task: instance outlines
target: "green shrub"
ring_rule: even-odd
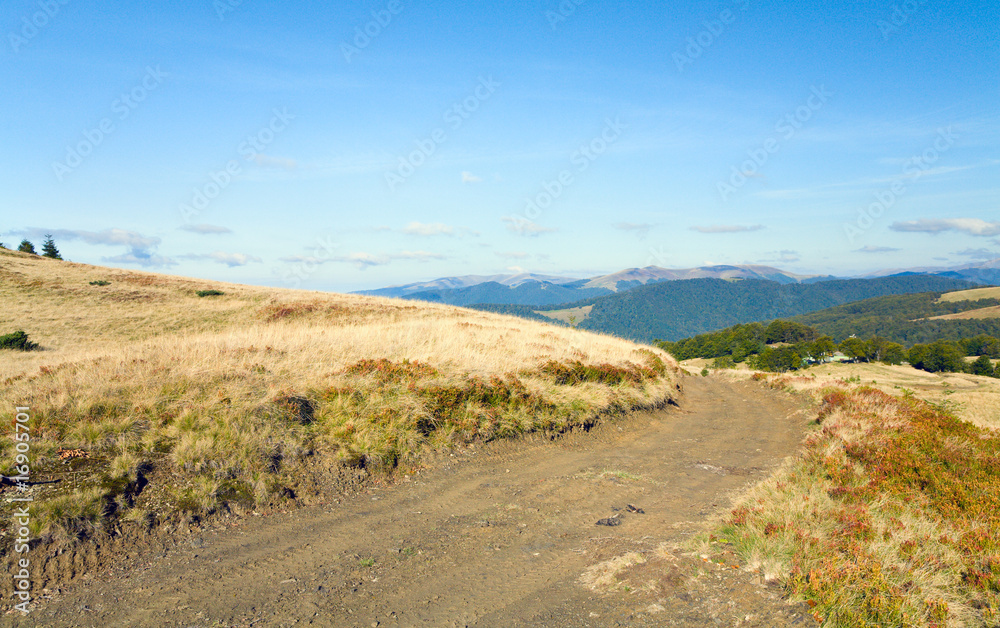
[[[31,351],[39,348],[39,344],[29,341],[27,334],[23,331],[17,331],[15,332],[0,336],[0,349],[11,349],[23,351]]]
[[[97,280],[95,281],[90,281],[89,283],[90,285],[99,286],[105,286],[110,285],[110,282],[105,280]]]
[[[731,356],[721,356],[714,359],[711,364],[711,368],[716,369],[734,369],[736,366]]]
[[[208,289],[206,290],[200,290],[196,291],[197,296],[201,297],[214,296],[220,296],[225,294],[221,291],[213,289]]]

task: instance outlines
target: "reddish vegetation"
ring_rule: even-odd
[[[962,421],[932,405],[910,398],[897,399],[869,387],[827,393],[817,420],[824,421],[822,430],[808,439],[804,458],[789,478],[802,489],[804,501],[810,483],[819,482],[833,500],[831,510],[812,514],[833,529],[810,526],[809,520],[783,520],[780,508],[746,505],[732,511],[729,521],[736,535],[758,533],[768,537],[786,529],[794,552],[788,584],[793,594],[819,602],[817,612],[842,625],[913,625],[942,626],[957,620],[945,601],[921,589],[912,576],[917,569],[959,574],[954,594],[987,625],[995,625],[1000,607],[1000,436]],[[916,516],[928,523],[919,530],[908,529],[902,520]],[[885,545],[895,554],[887,560]]]
[[[380,383],[395,383],[412,382],[418,379],[438,376],[438,371],[429,365],[414,361],[405,360],[401,362],[394,362],[385,358],[378,359],[363,359],[358,362],[347,367],[344,372],[353,375],[373,375]]]

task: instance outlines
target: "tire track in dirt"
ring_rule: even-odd
[[[525,626],[704,625],[697,600],[717,593],[677,588],[675,605],[668,601],[660,615],[639,612],[650,603],[648,596],[593,592],[577,582],[589,566],[633,550],[648,551],[698,529],[707,517],[729,505],[729,495],[764,476],[785,457],[794,453],[806,430],[807,416],[797,399],[747,383],[687,377],[680,407],[603,422],[588,433],[573,433],[553,441],[542,439],[495,443],[436,459],[432,468],[389,488],[375,488],[340,503],[240,521],[234,527],[193,537],[185,548],[150,558],[141,568],[124,575],[97,575],[73,587],[24,618],[5,616],[2,624],[21,626]],[[767,625],[784,610],[783,604],[741,582],[724,582],[746,593],[748,607]],[[626,514],[618,527],[597,527],[594,522],[629,504],[641,506],[647,514]]]

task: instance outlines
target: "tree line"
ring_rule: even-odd
[[[63,259],[57,247],[51,234],[44,234],[45,239],[42,245],[42,256],[54,259],[62,260]],[[35,255],[38,255],[33,243],[27,239],[23,239],[17,249],[18,251]],[[8,248],[4,243],[0,242],[0,248]]]
[[[713,368],[731,368],[744,361],[751,369],[776,372],[794,371],[828,361],[838,350],[848,361],[893,364],[908,363],[916,368],[931,372],[966,372],[978,375],[1000,377],[1000,371],[993,364],[992,359],[1000,359],[1000,339],[984,334],[958,340],[939,340],[925,344],[916,344],[908,349],[901,344],[876,335],[867,339],[851,336],[836,344],[830,335],[822,335],[814,328],[791,321],[776,320],[768,324],[754,323],[737,325],[718,331],[674,342],[658,341],[659,346],[681,360],[696,358],[713,358]],[[970,363],[964,359],[975,355],[976,360]]]

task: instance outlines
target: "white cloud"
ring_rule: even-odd
[[[866,245],[867,246],[855,250],[855,252],[868,253],[882,253],[899,251],[900,249],[897,248],[880,246]]]
[[[939,233],[947,231],[955,231],[965,233],[969,235],[986,237],[1000,235],[1000,222],[990,222],[977,218],[956,218],[954,219],[924,219],[912,221],[895,222],[889,228],[895,231],[906,232]]]
[[[390,255],[391,260],[392,259],[423,260],[434,259],[438,260],[445,259],[445,256],[440,254],[424,251],[403,251],[398,254]]]
[[[293,170],[297,168],[298,165],[295,159],[273,157],[258,152],[254,157],[253,161],[259,166],[264,167],[282,168],[288,170]]]
[[[259,263],[263,260],[258,257],[241,253],[229,253],[221,251],[216,251],[209,254],[190,254],[179,257],[186,259],[199,260],[209,260],[232,267],[244,266],[250,263]]]
[[[474,183],[480,183],[483,179],[480,177],[471,173],[472,172],[463,171],[461,175],[462,182],[467,184]]]
[[[288,256],[279,258],[279,261],[291,263],[297,263],[320,264],[326,263],[334,261],[339,261],[328,257],[324,257],[322,258],[314,256]]]
[[[984,248],[968,248],[956,252],[953,254],[968,257],[972,259],[987,260],[991,260],[996,258],[1000,258],[1000,252]]]
[[[647,223],[640,223],[618,222],[613,225],[614,228],[624,231],[633,233],[641,239],[645,239],[648,235],[650,231],[655,225]]]
[[[540,226],[532,221],[516,216],[505,216],[500,219],[507,224],[507,229],[511,232],[526,236],[536,236],[545,233],[555,232],[555,229]]]
[[[20,232],[38,237],[48,233],[56,240],[79,240],[92,245],[121,246],[128,248],[128,253],[115,256],[101,257],[102,261],[126,264],[134,264],[146,267],[158,267],[176,265],[176,261],[170,258],[156,254],[155,250],[161,242],[161,238],[145,236],[137,232],[115,228],[95,232],[83,230],[71,230],[63,229],[49,230],[33,228]]]
[[[140,251],[136,251],[120,255],[100,258],[102,261],[107,262],[125,264],[132,264],[147,267],[163,267],[177,265],[176,261],[170,258],[154,254],[147,253]]]
[[[764,225],[756,224],[754,225],[722,225],[694,226],[690,227],[691,230],[702,233],[709,234],[727,233],[750,232],[765,229]]]
[[[422,223],[414,221],[410,223],[401,230],[408,235],[429,236],[446,235],[451,236],[455,234],[455,228],[451,226],[440,223]]]
[[[81,240],[89,244],[100,245],[118,245],[141,250],[154,248],[159,245],[162,240],[158,237],[147,237],[137,232],[115,228],[95,232],[80,230],[70,230],[60,229],[48,231],[41,229],[31,229],[27,231],[33,234],[51,233],[54,239]]]
[[[495,252],[495,255],[503,259],[525,259],[529,257],[529,253],[518,251],[512,252]]]
[[[412,221],[400,229],[395,229],[391,227],[383,225],[372,227],[372,230],[376,232],[397,232],[407,235],[423,237],[447,236],[451,237],[458,236],[472,236],[477,237],[482,234],[469,228],[465,227],[458,227],[442,223],[425,223],[417,221]]]
[[[357,252],[342,256],[332,257],[330,261],[338,261],[353,264],[362,271],[370,267],[384,265],[390,263],[389,257],[385,255],[375,255],[363,252]]]
[[[396,260],[421,261],[448,259],[445,255],[421,250],[413,251],[405,250],[397,253],[380,253],[376,254],[364,252],[354,252],[346,255],[326,257],[306,256],[291,256],[279,258],[281,262],[318,264],[331,263],[345,263],[353,265],[360,270],[365,270],[370,267],[387,265]]]
[[[772,259],[761,259],[757,262],[766,263],[787,263],[796,262],[801,259],[800,253],[794,250],[785,250],[776,251],[768,253],[770,255],[775,255],[776,257]]]
[[[178,229],[200,234],[221,234],[232,233],[233,231],[227,227],[205,224],[197,224],[195,225],[187,224],[180,227]]]

